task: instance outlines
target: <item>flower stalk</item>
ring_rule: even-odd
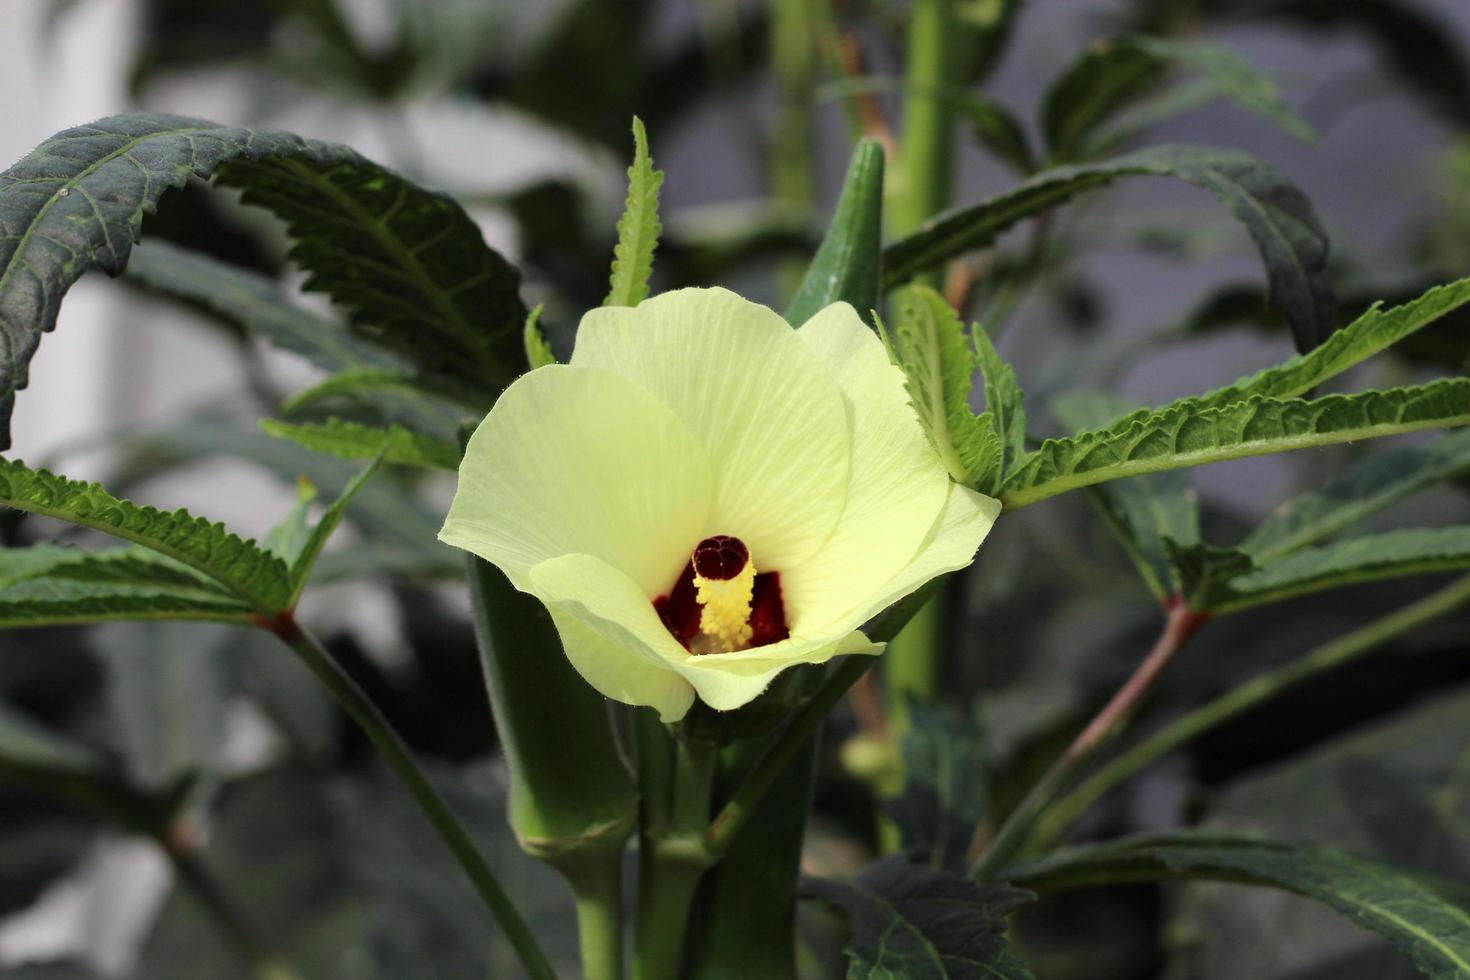
[[[1084,812],[1108,792],[1164,756],[1202,734],[1318,676],[1381,649],[1384,644],[1428,622],[1446,616],[1470,602],[1470,576],[1464,576],[1428,596],[1352,632],[1320,646],[1305,655],[1237,687],[1182,716],[1112,761],[1050,807],[1031,835],[1027,850],[1043,847],[1059,839]]]
[[[400,736],[365,693],[314,637],[302,630],[288,612],[272,620],[269,629],[298,656],[367,735],[387,763],[403,781],[460,864],[505,933],[532,980],[557,980],[548,960],[528,926],[460,822],[427,777]]]
[[[1120,729],[1155,685],[1163,672],[1187,642],[1208,621],[1209,615],[1194,611],[1177,595],[1166,606],[1165,623],[1155,644],[1130,677],[1027,793],[1001,826],[995,837],[985,844],[970,869],[971,877],[982,879],[990,877],[1022,847],[1038,820],[1065,787],[1067,783]]]

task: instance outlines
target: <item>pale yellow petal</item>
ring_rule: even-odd
[[[926,436],[909,401],[902,372],[892,364],[881,341],[848,304],[829,305],[809,320],[796,334],[828,368],[849,403],[853,419],[852,474],[843,515],[829,540],[808,560],[781,573],[788,620],[795,634],[825,627],[893,578],[916,555],[945,503],[951,478]]]
[[[863,623],[938,576],[968,567],[1002,510],[1000,501],[957,484],[951,484],[945,506],[919,551],[902,570],[839,622]]]
[[[627,574],[649,598],[670,589],[704,532],[712,497],[712,472],[702,445],[673,412],[651,393],[620,374],[597,368],[555,365],[535,370],[512,383],[474,433],[459,472],[459,486],[440,538],[500,566],[517,587],[526,591],[529,568],[547,559],[570,553],[591,554]]]
[[[624,703],[656,707],[664,721],[678,720],[693,702],[694,690],[675,668],[675,663],[690,656],[666,630],[649,600],[631,578],[592,555],[566,555],[539,563],[530,570],[531,591],[550,608],[571,663],[589,683],[606,696]]]
[[[717,710],[731,710],[741,707],[758,697],[782,671],[801,664],[819,664],[841,655],[871,655],[881,652],[883,644],[875,644],[859,631],[809,638],[793,638],[763,647],[731,654],[714,654],[691,657],[679,667],[680,672],[693,686],[702,701]]]
[[[745,540],[758,571],[786,570],[810,558],[826,540],[842,514],[849,480],[849,421],[842,396],[825,367],[776,313],[721,289],[686,289],[663,294],[632,308],[604,308],[588,312],[581,322],[572,364],[613,370],[644,386],[673,410],[706,449],[714,475],[714,494],[706,534],[732,534]]]

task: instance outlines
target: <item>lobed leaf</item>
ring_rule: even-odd
[[[615,246],[609,290],[603,306],[636,306],[648,295],[654,254],[662,227],[659,220],[658,200],[664,174],[653,167],[643,122],[635,116],[632,125],[635,147],[634,159],[628,170],[628,189],[624,212],[618,223],[618,240]]]
[[[277,347],[301,355],[322,368],[333,371],[375,367],[388,368],[397,363],[389,354],[359,341],[337,323],[297,305],[284,296],[280,285],[270,277],[161,240],[135,247],[128,260],[125,280],[147,291],[176,300],[264,340]]]
[[[283,400],[280,411],[289,414],[299,412],[327,400],[379,394],[387,392],[404,393],[417,397],[425,395],[425,389],[417,379],[398,370],[375,367],[357,367],[341,371]]]
[[[982,96],[967,92],[955,97],[955,108],[968,121],[977,141],[1019,174],[1028,175],[1037,170],[1037,162],[1024,126],[1010,111],[1000,104]]]
[[[1428,884],[1407,874],[1330,849],[1295,846],[1202,831],[1140,836],[1067,850],[1050,857],[1006,871],[1004,877],[1022,887],[1047,891],[1103,884],[1185,878],[1217,880],[1279,888],[1320,901],[1347,915],[1356,925],[1382,933],[1410,957],[1424,975],[1441,980],[1470,978],[1470,912],[1453,904]]]
[[[1131,35],[1097,41],[1048,88],[1042,112],[1043,129],[1054,160],[1069,161],[1084,157],[1093,146],[1106,140],[1105,126],[1155,87],[1170,67],[1182,67],[1201,78],[1200,92],[1229,99],[1273,121],[1293,135],[1309,141],[1317,138],[1312,128],[1289,108],[1274,81],[1226,48],[1209,42]]]
[[[0,459],[0,504],[85,526],[140,544],[200,572],[261,613],[274,614],[286,609],[290,593],[289,574],[284,562],[264,549],[227,531],[223,525],[192,516],[183,509],[169,513],[116,498],[99,485],[70,480],[42,470],[31,470],[19,461]]]
[[[1426,445],[1401,447],[1373,455],[1339,475],[1317,491],[1302,494],[1285,503],[1252,532],[1239,546],[1261,566],[1354,525],[1366,517],[1428,486],[1470,471],[1470,430],[1461,430],[1443,435]]]
[[[1046,169],[1007,193],[975,205],[946,211],[921,225],[915,232],[890,244],[884,252],[884,283],[893,287],[958,255],[989,245],[1004,231],[1081,193],[1126,176],[1171,176],[1203,188],[1221,198],[1251,235],[1265,265],[1271,301],[1282,309],[1291,324],[1298,348],[1307,351],[1324,341],[1334,325],[1335,307],[1327,266],[1328,241],[1307,199],[1284,175],[1258,159],[1237,152],[1186,146],[1160,146],[1099,162]]]
[[[954,874],[921,868],[896,857],[871,865],[852,883],[807,878],[803,891],[842,909],[849,921],[849,937],[843,951],[849,959],[848,980],[1029,980],[1032,975],[1006,939],[1008,913],[1031,899],[1030,894],[1008,885],[979,883]]]
[[[1201,408],[1188,400],[1144,415],[1132,416],[1126,424],[1047,441],[1024,459],[1001,489],[1001,498],[1008,508],[1020,507],[1065,491],[1111,480],[1237,458],[1279,452],[1438,427],[1470,424],[1470,379],[1455,378],[1409,387],[1347,395],[1331,395],[1313,400],[1268,398],[1260,395],[1214,407]]]
[[[1198,499],[1187,472],[1173,471],[1144,475],[1089,488],[1089,497],[1116,535],[1152,593],[1162,602],[1186,587],[1170,544],[1188,547],[1200,541]],[[1127,404],[1111,395],[1075,390],[1052,400],[1052,412],[1069,429],[1084,430],[1104,426],[1126,412]]]
[[[291,564],[292,592],[292,606],[298,601],[325,545],[344,517],[347,508],[358,493],[371,480],[385,460],[385,454],[379,454],[370,464],[352,478],[306,536]]]
[[[261,424],[264,431],[273,436],[291,441],[304,448],[344,459],[369,459],[382,455],[388,463],[454,471],[459,467],[460,453],[451,443],[412,430],[398,424],[376,427],[333,417],[324,422],[295,424],[266,419]]]
[[[104,769],[104,760],[91,747],[64,737],[33,720],[27,715],[0,702],[0,768],[7,764],[23,766],[29,769],[40,769],[89,775],[98,773]]]
[[[914,286],[905,291],[896,330],[889,346],[895,363],[903,370],[910,399],[927,434],[954,480],[965,485],[983,488],[993,484],[1001,474],[1005,448],[995,432],[990,414],[975,416],[968,403],[975,370],[975,354],[965,335],[964,325],[943,297],[928,287]]]
[[[1319,547],[1306,548],[1228,582],[1229,595],[1220,599],[1216,606],[1223,612],[1332,588],[1402,576],[1459,571],[1470,568],[1470,526],[1444,528],[1398,530],[1352,538]]]
[[[144,217],[168,189],[214,174],[224,183],[244,189],[246,202],[266,205],[285,220],[294,243],[290,256],[307,271],[306,289],[324,292],[347,311],[352,326],[402,355],[424,374],[473,403],[486,405],[510,378],[518,329],[524,318],[516,271],[486,245],[474,221],[449,197],[425,191],[344,147],[277,132],[259,132],[178,116],[139,114],[112,117],[55,135],[0,176],[0,450],[9,446],[8,426],[15,392],[27,385],[28,366],[43,333],[54,328],[65,291],[85,272],[96,267],[115,276],[123,271]]]
[[[987,813],[989,798],[987,782],[989,762],[983,737],[974,725],[953,716],[931,701],[911,696],[907,699],[909,725],[900,738],[904,784],[902,795],[885,803],[884,809],[898,829],[904,849],[933,869],[963,870],[975,830]]]
[[[1026,426],[1027,422],[1022,392],[1015,369],[1000,356],[984,326],[977,325],[971,330],[978,364],[984,381],[986,412],[991,415],[995,431],[1003,446],[1002,477],[1006,474],[1025,453]]]

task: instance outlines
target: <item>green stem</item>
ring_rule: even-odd
[[[1203,733],[1262,704],[1320,674],[1341,666],[1380,648],[1383,644],[1425,623],[1449,614],[1470,600],[1470,576],[1462,577],[1436,592],[1381,619],[1315,649],[1304,656],[1241,685],[1172,722],[1107,765],[1056,803],[1039,823],[1030,843],[1041,846],[1057,840],[1081,814],[1109,791],[1170,752]]]
[[[370,699],[312,635],[305,633],[287,613],[269,624],[272,631],[297,654],[372,741],[390,767],[399,775],[459,862],[517,952],[528,974],[535,980],[555,980],[555,974],[536,939],[453,812],[436,791],[402,739]]]
[[[606,861],[582,862],[575,873],[568,873],[574,892],[576,913],[579,931],[581,962],[584,980],[621,980],[623,973],[622,893],[621,853],[620,849]]]
[[[971,867],[970,876],[983,879],[990,876],[1019,849],[1029,836],[1036,821],[1056,798],[1067,782],[1117,732],[1141,701],[1152,689],[1164,670],[1205,619],[1176,597],[1168,604],[1165,624],[1153,647],[1134,672],[1022,799]]]
[[[822,685],[785,727],[778,738],[760,759],[729,801],[710,824],[704,836],[704,845],[715,856],[723,855],[743,828],[770,788],[848,689],[867,671],[872,664],[865,656],[846,657],[827,677]]]
[[[703,844],[716,859],[723,855],[777,779],[819,727],[835,705],[873,664],[867,657],[855,655],[845,658],[830,670],[820,687],[785,726],[708,828]],[[906,598],[879,616],[866,632],[874,642],[891,641],[930,600],[935,589],[942,588],[946,579],[939,579]]]
[[[951,53],[954,37],[954,0],[914,0],[910,14],[903,110],[903,135],[896,168],[896,183],[890,204],[889,215],[894,235],[906,235],[949,204],[953,143],[952,107],[933,93],[947,91],[953,67]],[[937,272],[931,274],[937,284]]]
[[[702,838],[708,820],[717,751],[711,745],[677,740],[666,826],[655,825],[644,834],[640,851],[640,874],[633,974],[635,980],[671,980],[679,975],[689,931],[689,919],[699,881],[714,861]]]
[[[156,835],[155,839],[169,860],[180,883],[192,893],[208,915],[236,948],[247,963],[255,980],[299,980],[299,976],[270,946],[239,905],[203,862],[188,833],[177,825]]]

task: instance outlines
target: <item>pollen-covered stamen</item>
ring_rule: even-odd
[[[708,653],[737,651],[749,646],[753,633],[750,621],[756,573],[747,548],[739,538],[721,535],[703,539],[693,552],[692,561],[697,599],[701,608],[700,635],[695,642],[694,652]]]

